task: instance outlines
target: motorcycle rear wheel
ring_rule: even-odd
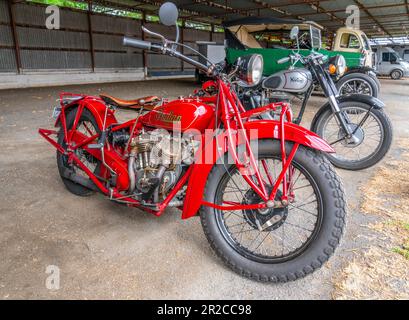
[[[57,166],[62,180],[68,191],[78,196],[83,196],[83,197],[92,195],[94,191],[84,186],[69,179],[64,176],[64,171],[68,170],[80,175],[86,179],[89,177],[76,166],[68,163],[68,157],[57,151]],[[84,126],[84,123],[88,125],[88,129],[92,131],[93,134],[101,132],[93,116],[88,110],[84,109],[78,123],[77,130]],[[100,161],[85,153],[85,151],[77,150],[77,155],[85,159],[86,166],[96,174],[100,167]],[[74,120],[77,112],[77,108],[70,110],[66,116],[67,130],[71,130],[74,123]],[[64,131],[61,127],[58,137],[58,142],[65,150],[67,146],[64,139]]]
[[[346,214],[345,194],[339,178],[331,165],[321,153],[300,146],[293,161],[294,168],[300,175],[297,179],[302,175],[308,183],[308,190],[303,191],[309,194],[312,190],[315,197],[311,203],[303,201],[297,206],[297,202],[292,203],[282,214],[282,220],[260,232],[254,224],[255,218],[247,210],[231,212],[218,210],[210,207],[202,206],[200,210],[201,223],[205,234],[212,248],[228,267],[240,275],[257,281],[268,282],[288,282],[304,277],[318,269],[329,259],[339,244],[344,230]],[[209,176],[204,195],[205,201],[222,204],[224,195],[228,193],[226,189],[230,182],[238,183],[235,174],[236,166],[219,164],[214,166]],[[258,148],[260,160],[273,161],[279,163],[281,158],[280,145],[278,141],[268,140],[260,140]],[[242,224],[248,233],[254,234],[254,238],[248,247],[239,237],[234,235],[235,225],[226,225],[230,215],[235,214],[234,218],[244,217]],[[263,241],[269,240],[268,246],[263,242],[256,248],[257,242],[252,246],[257,237]],[[316,205],[316,216],[306,210]],[[295,199],[305,186],[301,186],[295,193]],[[294,222],[300,219],[304,222],[294,227]],[[245,191],[245,200],[253,192]],[[291,150],[292,145],[288,144],[285,150]],[[280,241],[285,242],[285,246],[279,246]],[[281,168],[275,168],[278,174]],[[250,186],[242,184],[241,188]],[[257,217],[261,214],[256,212]]]

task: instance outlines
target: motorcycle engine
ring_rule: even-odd
[[[241,100],[246,110],[250,110],[268,105],[272,103],[285,102],[292,105],[293,99],[295,97],[284,92],[278,92],[270,90],[265,90],[261,88],[255,88],[257,89],[245,90],[239,93],[240,100]],[[280,120],[280,110],[275,110],[277,111],[272,111],[267,115],[261,117],[268,119]]]
[[[169,191],[174,187],[181,176],[184,167],[193,163],[195,154],[199,146],[199,142],[192,139],[188,139],[177,136],[171,136],[169,133],[158,130],[149,132],[145,132],[133,139],[131,145],[132,149],[131,154],[133,153],[135,157],[133,167],[135,178],[135,187],[138,192],[141,193],[144,200],[153,200],[153,202],[158,202],[160,197],[165,198]]]

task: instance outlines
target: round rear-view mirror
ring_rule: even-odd
[[[298,26],[294,26],[291,30],[290,35],[290,39],[294,40],[298,38],[299,31],[299,27]]]
[[[175,4],[171,2],[166,2],[160,7],[159,12],[159,16],[161,23],[167,26],[171,26],[176,25],[176,24],[178,17],[178,10]]]

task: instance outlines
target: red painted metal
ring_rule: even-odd
[[[236,204],[230,203],[231,204],[225,206],[221,205],[219,205],[205,201],[202,201],[201,204],[205,206],[207,206],[220,210],[228,210],[226,211],[233,210],[254,210],[266,208],[266,203],[249,205],[245,205],[237,203]]]
[[[157,128],[169,130],[175,130],[174,123],[180,123],[180,131],[184,132],[188,130],[197,130],[202,133],[207,128],[214,115],[214,107],[208,105],[196,99],[180,99],[165,104],[156,108],[145,115],[141,117],[141,123],[147,126]]]
[[[98,97],[69,93],[64,92],[60,94],[60,104],[62,108],[60,116],[56,120],[55,126],[62,126],[66,131],[66,117],[69,111],[75,108],[86,108],[91,112],[95,119],[99,127],[102,128],[105,114],[107,110],[107,119],[106,126],[118,123],[114,115],[114,111],[108,108],[103,101],[103,100]],[[72,100],[72,102],[65,104],[63,103],[69,99],[74,99],[79,97],[79,100]],[[65,132],[65,137],[67,137],[67,132]]]
[[[55,126],[61,126],[65,137],[66,151],[50,136],[58,134],[55,130],[39,129],[39,133],[60,152],[65,154],[88,175],[97,188],[112,200],[125,203],[130,206],[138,207],[157,216],[162,215],[176,194],[187,184],[187,188],[182,215],[183,220],[195,215],[201,205],[209,206],[219,210],[240,210],[265,208],[267,200],[274,200],[280,185],[284,186],[282,200],[287,199],[292,180],[292,161],[300,145],[326,152],[333,152],[332,148],[315,134],[303,128],[291,123],[292,112],[285,103],[272,104],[252,111],[245,111],[234,91],[220,79],[215,82],[207,82],[206,87],[216,86],[218,94],[213,96],[179,99],[171,102],[167,102],[144,115],[138,118],[119,124],[116,119],[113,110],[109,109],[99,97],[62,93],[60,97],[62,110]],[[148,130],[155,128],[185,132],[191,130],[198,132],[201,137],[202,144],[196,155],[196,162],[190,166],[163,202],[147,206],[127,195],[129,183],[127,148],[118,153],[106,140],[104,149],[89,148],[89,144],[94,144],[98,141],[99,135],[88,136],[76,130],[77,125],[84,110],[89,110],[95,119],[100,131],[129,129],[131,136],[137,135],[144,126]],[[221,205],[203,200],[204,188],[210,172],[217,160],[223,158],[227,153],[230,154],[236,166],[250,187],[263,199],[264,203],[248,205],[234,202],[225,202]],[[274,139],[280,141],[282,157],[282,168],[277,180],[273,181],[265,161],[262,166],[267,176],[268,181],[264,181],[251,147],[251,140]],[[105,161],[106,166],[102,166],[98,177],[81,162],[75,152],[79,149],[83,149],[97,159]],[[281,121],[269,120],[250,121],[251,117],[281,107]],[[72,128],[67,130],[67,113],[72,110],[76,110]],[[224,130],[216,135],[212,132],[209,140],[206,129],[213,129],[222,125]],[[116,173],[115,185],[106,186],[104,181],[111,178],[112,172]],[[286,142],[293,142],[292,148],[287,157]],[[267,183],[274,187],[270,195],[266,189]],[[68,97],[76,100],[66,104]],[[179,126],[174,127],[174,122],[179,122]]]
[[[274,111],[278,108],[277,107],[281,105],[282,104],[271,104],[266,106],[257,108],[241,113],[241,118],[244,120],[246,120],[251,117],[255,117],[267,112]]]
[[[210,146],[209,145],[197,155],[200,158],[207,154],[212,154],[211,158],[207,157],[206,160],[212,159],[213,163],[196,165],[193,169],[189,181],[186,194],[186,201],[183,209],[182,218],[186,219],[195,215],[200,207],[204,190],[209,174],[213,167],[213,165],[220,157],[219,153],[215,151],[217,146],[223,146],[222,142],[225,138],[225,135],[220,135],[217,142],[215,138]],[[291,123],[284,123],[285,139],[287,142],[291,142],[325,152],[334,152],[334,150],[322,139],[314,133],[306,129]],[[271,139],[280,140],[281,135],[280,122],[273,120],[259,120],[246,122],[244,126],[247,131],[254,130],[258,130],[257,139]],[[226,148],[219,152],[224,155],[229,149]]]
[[[43,129],[39,129],[39,134],[43,137],[61,153],[64,153],[65,151],[62,147],[62,146],[57,143],[58,142],[49,137],[52,135],[57,135],[58,132],[54,130]]]
[[[112,148],[110,149],[106,148],[104,151],[104,159],[108,166],[114,170],[117,175],[117,183],[116,187],[118,191],[124,191],[128,190],[129,186],[129,177],[128,172],[127,161],[123,160]],[[74,131],[70,143],[74,142],[76,144],[83,144],[82,149],[90,154],[98,160],[102,160],[101,150],[95,149],[89,149],[88,145],[84,145],[84,142],[88,137],[77,131]]]

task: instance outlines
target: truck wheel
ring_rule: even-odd
[[[390,75],[393,80],[400,80],[403,76],[403,72],[401,70],[395,69],[397,70],[393,70]]]
[[[367,74],[372,78],[370,79],[373,79],[374,80],[377,86],[378,90],[378,94],[380,93],[381,85],[381,84],[378,78],[374,72],[371,72]]]
[[[377,97],[379,92],[379,88],[376,82],[370,75],[362,73],[352,73],[344,76],[336,83],[336,87],[338,88],[340,95],[362,94]]]

